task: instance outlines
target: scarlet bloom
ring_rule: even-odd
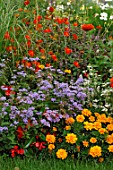
[[[64,36],[68,37],[70,35],[68,31],[64,31]]]
[[[95,27],[97,28],[95,29],[101,30],[103,28],[101,27],[103,26],[99,25]]]
[[[68,54],[68,55],[72,53],[72,49],[71,49],[67,47],[64,49],[66,54]]]
[[[19,139],[21,139],[23,137],[24,133],[23,128],[20,126],[18,126],[17,130],[16,130],[18,138]]]
[[[23,150],[22,148],[18,150],[18,154],[23,155],[24,153],[24,148]]]
[[[78,36],[75,34],[72,35],[74,40],[78,40]]]
[[[45,143],[46,142],[36,142],[35,145],[39,150],[41,150],[45,148],[46,148]]]
[[[85,31],[89,31],[93,29],[94,29],[94,25],[90,24],[84,24],[80,27]]]
[[[111,78],[110,79],[110,83],[113,83],[113,77]]]
[[[42,16],[38,15],[40,16],[36,16],[33,22],[34,22],[35,25],[36,23],[37,25],[38,21],[39,23],[42,18]]]
[[[45,28],[44,33],[51,33],[52,32],[50,28],[46,29]]]
[[[26,36],[25,34],[25,38],[28,40],[31,40],[31,38],[28,34]]]
[[[54,8],[51,6],[49,9],[49,10],[52,14],[54,12]]]
[[[33,50],[29,50],[28,53],[28,54],[30,57],[34,57],[35,54]]]
[[[4,38],[6,39],[10,39],[10,35],[8,31],[4,34]]]
[[[75,67],[80,68],[80,66],[78,62],[76,61],[72,63],[75,65],[73,66],[77,66]]]
[[[54,54],[50,56],[52,57],[51,58],[55,61],[57,61],[58,60],[55,54]]]
[[[76,22],[72,24],[76,27],[78,26],[78,23]]]
[[[29,0],[25,0],[24,3],[25,7],[26,6],[30,4],[30,1]]]

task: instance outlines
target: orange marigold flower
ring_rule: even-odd
[[[76,118],[77,122],[83,123],[82,122],[84,121],[85,117],[82,115],[77,115]]]
[[[89,142],[85,140],[83,141],[82,142],[84,147],[88,147],[89,146]]]
[[[94,116],[90,116],[89,119],[89,121],[94,122],[95,121],[95,117]]]
[[[48,147],[49,150],[51,150],[55,149],[55,145],[53,144],[49,144]]]
[[[105,128],[101,128],[98,130],[100,134],[105,134],[103,133],[107,132]]]
[[[78,139],[76,135],[73,133],[69,133],[71,134],[66,134],[68,135],[64,138],[66,138],[66,142],[69,143],[73,144],[76,143],[77,139]]]
[[[99,129],[103,127],[102,126],[101,122],[96,121],[96,122],[93,123],[93,127],[96,131],[97,130]]]
[[[110,79],[110,83],[113,83],[113,77],[111,78]]]
[[[47,135],[46,136],[46,141],[49,143],[55,143],[56,139],[54,135],[49,134]]]
[[[92,112],[91,111],[87,109],[83,109],[82,111],[82,115],[87,116],[87,117],[91,116]]]
[[[90,24],[84,24],[80,27],[85,31],[89,31],[93,29],[94,29],[94,25]]]
[[[62,160],[67,158],[68,154],[65,149],[59,149],[56,153],[57,158],[62,159]]]
[[[97,117],[101,114],[98,113],[96,112],[93,114]]]
[[[108,152],[113,152],[113,145],[109,145],[108,150],[110,151]]]
[[[96,145],[96,146],[91,147],[89,151],[89,155],[90,155],[95,158],[95,157],[99,157],[103,154],[101,153],[102,151],[101,147]]]
[[[56,133],[57,129],[56,127],[55,127],[53,127],[53,131],[55,131]]]
[[[101,156],[98,160],[100,163],[104,161],[104,158],[102,157]]]
[[[108,116],[106,121],[109,123],[113,123],[113,118],[109,116]]]
[[[97,139],[93,137],[91,137],[90,140],[91,143],[96,143],[97,141]]]
[[[70,130],[71,128],[71,126],[65,126],[65,130]]]
[[[113,132],[112,134],[107,136],[106,141],[108,144],[113,144]]]
[[[100,114],[97,118],[98,123],[99,122],[106,123],[107,122],[107,118],[105,114]]]
[[[71,117],[70,117],[68,118],[67,118],[65,122],[67,123],[65,124],[73,124],[75,121],[75,119]]]
[[[106,128],[108,131],[113,131],[113,124],[108,124]]]

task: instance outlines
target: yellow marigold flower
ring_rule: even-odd
[[[94,116],[90,116],[89,119],[89,121],[94,122],[95,121],[95,117]]]
[[[76,118],[77,122],[83,123],[82,122],[84,121],[85,117],[82,115],[77,115]]]
[[[102,157],[101,156],[98,160],[100,163],[104,161],[104,158]]]
[[[109,118],[108,116],[106,121],[109,123],[113,123],[113,118],[109,116]]]
[[[45,67],[44,65],[39,65],[38,67],[42,69],[46,68]]]
[[[70,117],[68,118],[67,118],[65,122],[67,123],[65,124],[73,124],[75,121],[75,119],[71,117]]]
[[[103,133],[107,132],[105,128],[101,128],[98,130],[100,134],[105,134]]]
[[[76,143],[77,139],[77,136],[73,133],[69,133],[71,134],[66,134],[68,135],[64,138],[66,138],[66,142],[69,143],[73,144]]]
[[[98,116],[97,119],[98,122],[105,123],[107,122],[107,118],[105,114],[102,114]]]
[[[96,122],[93,123],[93,127],[96,131],[97,130],[99,129],[103,127],[102,126],[101,122],[96,121]]]
[[[93,137],[91,137],[90,140],[91,143],[96,143],[97,141],[97,139]]]
[[[96,145],[96,146],[91,147],[89,151],[89,155],[90,155],[95,158],[96,157],[100,157],[102,153],[101,154],[102,150],[101,147]]]
[[[53,127],[53,131],[55,131],[56,133],[57,129],[56,127],[55,127]]]
[[[108,131],[113,131],[113,124],[108,124],[106,128]]]
[[[82,142],[84,147],[88,147],[89,146],[89,142],[85,140]]]
[[[84,127],[88,132],[88,130],[92,130],[93,128],[93,123],[91,123],[87,121],[85,122],[84,123]]]
[[[49,144],[48,147],[49,150],[51,150],[55,149],[55,145],[53,144]]]
[[[112,134],[107,136],[106,141],[108,144],[113,144],[113,132]]]
[[[101,114],[98,113],[96,112],[93,114],[97,117]]]
[[[82,111],[82,115],[87,116],[87,117],[91,116],[92,112],[91,111],[87,109],[83,109]]]
[[[67,158],[68,153],[67,153],[65,149],[59,149],[56,153],[57,158],[62,159],[62,160]]]
[[[109,145],[108,150],[110,151],[108,152],[113,152],[113,145]]]
[[[40,57],[43,59],[46,59],[46,56],[44,55]]]
[[[64,72],[70,74],[71,74],[71,70],[65,69]]]
[[[56,139],[54,135],[49,134],[47,135],[46,136],[46,141],[49,143],[55,143]]]
[[[71,128],[71,126],[65,126],[65,130],[70,130]]]

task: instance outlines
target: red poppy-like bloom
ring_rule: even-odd
[[[78,40],[78,36],[75,34],[72,35],[74,40]]]
[[[26,36],[25,34],[25,38],[28,40],[31,40],[31,38],[28,34]]]
[[[75,65],[73,66],[77,66],[75,67],[80,68],[80,66],[78,62],[76,61],[72,63]]]
[[[99,25],[95,27],[97,28],[95,29],[101,30],[103,28],[101,27],[103,26]]]
[[[90,24],[84,24],[80,27],[85,31],[89,31],[93,29],[94,29],[94,25]]]
[[[20,126],[18,126],[17,130],[16,130],[18,138],[19,139],[21,139],[23,137],[24,133],[23,128]]]
[[[78,25],[78,23],[76,22],[72,24],[74,25],[73,26],[77,27]]]
[[[24,149],[21,148],[20,150],[19,148],[17,153],[20,155],[23,155],[24,153]]]
[[[24,3],[25,7],[26,6],[30,4],[30,1],[29,0],[25,0]]]
[[[58,59],[54,53],[52,56],[51,54],[51,58],[55,61],[58,61]]]
[[[51,6],[49,9],[49,10],[52,14],[54,12],[54,8]]]
[[[10,35],[8,31],[4,34],[4,38],[6,39],[10,39]]]
[[[28,48],[29,47],[31,46],[31,41],[30,40],[28,41],[27,42],[26,44]]]
[[[29,50],[28,53],[28,54],[30,57],[34,57],[35,54],[33,50]]]
[[[71,49],[67,47],[64,49],[66,54],[68,54],[68,55],[72,53],[72,49]]]
[[[110,87],[113,88],[113,77],[111,78],[110,79]]]

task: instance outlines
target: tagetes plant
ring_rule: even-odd
[[[13,157],[19,156],[22,157],[27,156],[48,157],[48,156],[63,160],[69,157],[77,159],[94,159],[101,162],[107,159],[112,159],[113,155],[113,119],[112,115],[113,109],[113,103],[112,99],[113,89],[113,41],[112,35],[108,32],[112,26],[112,16],[109,17],[109,24],[105,22],[100,20],[98,14],[95,14],[95,7],[91,11],[87,6],[87,14],[84,6],[77,4],[75,9],[75,5],[71,2],[71,6],[73,10],[69,10],[68,5],[60,6],[55,2],[48,5],[48,0],[37,4],[30,0],[24,0],[22,7],[15,6],[14,10],[7,7],[9,4],[3,2],[4,12],[7,8],[8,15],[4,16],[5,12],[1,13],[2,21],[6,20],[0,30],[2,31],[0,45],[1,50],[0,63],[0,154]],[[75,12],[80,8],[79,15]],[[108,15],[102,17],[106,20]],[[109,29],[105,26],[109,25]],[[100,7],[99,9],[99,14],[100,16]]]

